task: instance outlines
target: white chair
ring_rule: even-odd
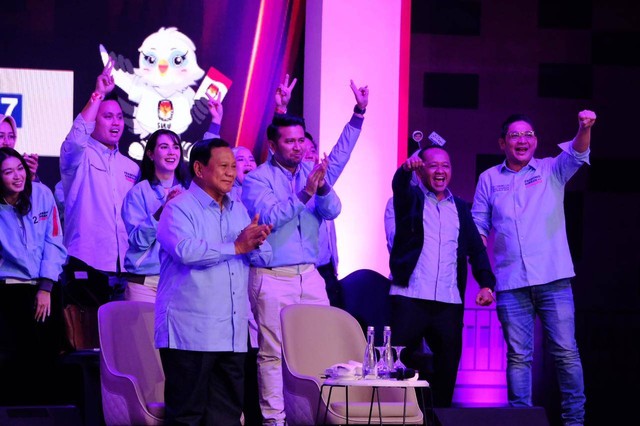
[[[325,369],[335,364],[355,360],[361,362],[366,343],[362,329],[354,317],[345,311],[335,307],[316,305],[298,304],[285,307],[281,312],[283,373],[285,406],[288,425],[310,425],[322,423],[327,409],[327,424],[343,424],[347,422],[346,414],[347,408],[344,388],[333,388],[328,411],[326,404],[328,393],[326,387],[321,399],[320,392]],[[381,403],[382,424],[402,424],[404,402],[404,389],[379,388],[379,395]],[[351,387],[349,391],[349,424],[366,424],[369,419],[372,388]],[[407,389],[406,424],[423,424],[423,414],[418,406],[415,389]],[[373,407],[371,423],[379,423],[377,402]]]
[[[100,363],[102,399],[105,422],[107,426],[134,425],[159,425],[163,423],[164,413],[164,376],[158,350],[154,346],[154,307],[153,303],[130,301],[116,301],[102,305],[98,311],[98,324],[101,350]]]

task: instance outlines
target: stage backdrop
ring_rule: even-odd
[[[40,151],[44,156],[41,161],[40,176],[52,188],[59,178],[57,152],[74,116],[80,112],[94,88],[96,79],[110,53],[116,58],[118,93],[128,120],[127,130],[121,142],[121,151],[139,158],[146,136],[156,128],[165,127],[179,132],[187,143],[201,138],[210,118],[193,109],[198,97],[206,89],[225,93],[221,136],[233,145],[242,145],[251,148],[258,159],[263,156],[266,127],[273,116],[275,89],[286,73],[301,74],[299,51],[303,34],[304,1],[267,0],[261,1],[184,1],[156,0],[85,2],[52,0],[43,2],[11,2],[4,6],[0,19],[1,56],[0,95],[10,103],[0,103],[0,113],[6,112],[24,91],[29,95],[21,98],[20,110],[34,112],[23,115],[20,125],[17,149],[23,152]],[[16,79],[10,76],[27,76],[25,69],[44,75],[37,88],[15,87]],[[302,83],[288,109],[293,113],[301,114]],[[58,75],[61,83],[51,82]],[[54,113],[60,116],[52,122]]]

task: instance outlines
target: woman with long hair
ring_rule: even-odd
[[[125,294],[125,300],[133,300],[155,302],[160,270],[159,252],[160,247],[156,240],[156,235],[159,218],[166,203],[187,188],[189,184],[183,158],[183,152],[180,137],[171,130],[161,129],[153,133],[146,144],[144,156],[141,165],[141,173],[139,181],[125,196],[121,213],[129,236],[129,246],[125,258],[125,267],[130,276]]]
[[[62,241],[62,232],[55,201],[51,189],[38,182],[32,182],[29,167],[24,157],[12,148],[0,147],[0,248],[0,377],[4,377],[0,392],[0,405],[30,402],[46,385],[42,370],[54,357],[45,358],[55,350],[55,328],[51,326],[52,301],[51,293],[66,261],[67,253]]]

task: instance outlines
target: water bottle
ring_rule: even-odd
[[[377,368],[375,352],[374,343],[374,326],[368,326],[367,331],[367,343],[364,354],[362,369],[362,374],[363,378],[368,379],[377,379]]]
[[[391,374],[394,370],[393,362],[393,355],[391,341],[391,330],[390,326],[385,326],[383,330],[383,343],[384,351],[381,355],[382,359],[378,371],[380,378],[390,378]]]

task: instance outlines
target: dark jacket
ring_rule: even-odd
[[[405,171],[401,166],[395,174],[392,182],[396,230],[390,257],[390,268],[394,284],[403,287],[408,287],[409,279],[415,268],[423,247],[424,237],[423,212],[425,196],[420,187],[411,184],[412,172]],[[493,290],[496,282],[484,244],[472,218],[469,204],[462,199],[454,196],[454,200],[459,217],[460,227],[457,252],[457,282],[461,297],[463,301],[466,287],[467,275],[467,257],[472,268],[472,273],[481,288],[487,287]]]

